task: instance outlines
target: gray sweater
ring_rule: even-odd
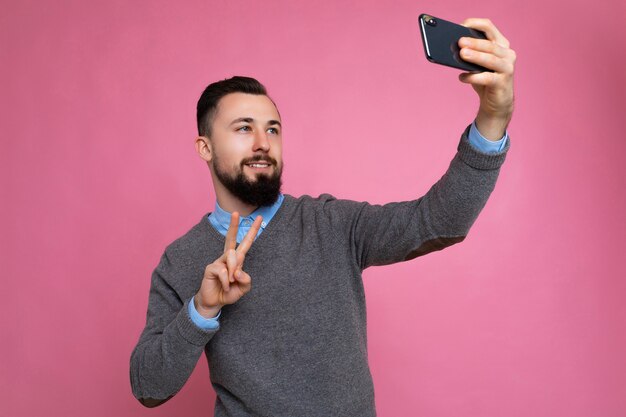
[[[379,205],[336,199],[330,195],[294,197],[287,195],[278,212],[247,254],[244,267],[252,278],[252,290],[236,303],[222,308],[219,330],[201,330],[190,320],[187,302],[199,289],[205,267],[221,255],[225,239],[210,224],[206,216],[186,234],[168,246],[152,276],[146,326],[132,355],[130,372],[133,394],[146,406],[157,406],[177,393],[189,377],[203,351],[207,356],[212,384],[217,394],[214,416],[375,416],[373,384],[368,364],[366,328],[366,307],[361,273],[366,267],[408,260],[462,241],[493,189],[508,148],[496,155],[482,154],[468,143],[466,130],[447,172],[422,198],[412,201]]]

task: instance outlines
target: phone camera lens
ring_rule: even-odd
[[[430,18],[426,20],[426,23],[431,26],[437,26],[437,22],[434,18]]]

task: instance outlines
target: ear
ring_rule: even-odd
[[[199,136],[196,138],[195,145],[196,149],[200,157],[204,160],[208,162],[212,160],[213,153],[210,139],[204,136]]]

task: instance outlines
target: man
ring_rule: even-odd
[[[152,277],[146,326],[131,357],[131,382],[134,395],[146,406],[156,406],[172,397],[183,386],[204,350],[208,359],[212,383],[217,394],[215,416],[375,416],[373,386],[367,360],[365,298],[360,274],[364,268],[412,259],[463,240],[493,188],[508,147],[506,128],[513,111],[513,71],[515,56],[507,41],[489,20],[469,19],[464,24],[485,32],[489,40],[461,39],[462,56],[468,61],[493,69],[493,73],[463,74],[460,81],[471,84],[480,97],[480,107],[475,122],[463,133],[458,151],[445,175],[419,200],[378,206],[336,199],[329,195],[296,197],[280,194],[282,163],[280,114],[261,84],[252,78],[236,77],[209,85],[198,102],[198,130],[196,149],[209,166],[217,199],[216,209],[166,249]]]

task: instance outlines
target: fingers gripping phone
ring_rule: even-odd
[[[426,58],[431,62],[471,72],[493,71],[478,65],[463,60],[460,56],[460,49],[457,43],[461,37],[471,37],[481,39],[487,39],[483,32],[469,28],[422,13],[419,17],[420,30],[423,42]]]

